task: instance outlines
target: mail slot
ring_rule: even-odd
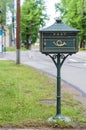
[[[54,24],[46,28],[42,29],[38,32],[40,32],[40,51],[43,53],[76,53],[78,50],[78,34],[79,30],[77,29],[72,28],[63,23],[61,20],[57,20]]]

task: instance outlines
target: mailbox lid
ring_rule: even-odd
[[[62,31],[69,32],[79,32],[79,30],[74,28],[72,28],[69,26],[65,24],[60,20],[56,20],[56,22],[50,26],[46,28],[40,29],[39,33],[40,32],[50,32],[54,31],[55,33],[55,31],[64,32]]]

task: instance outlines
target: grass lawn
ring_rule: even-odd
[[[44,100],[51,101],[55,101],[56,99],[56,80],[47,76],[47,75],[32,68],[27,66],[21,65],[17,65],[13,62],[5,61],[0,61],[0,126],[7,127],[12,126],[21,127],[28,126],[26,127],[33,126],[38,126],[45,125],[43,126],[50,125],[55,125],[53,124],[48,124],[47,121],[48,118],[55,115],[56,111],[56,107],[55,104],[49,104],[41,102]],[[71,95],[67,93],[63,93],[62,96],[62,113],[65,117],[65,115],[72,119],[73,121],[82,126],[85,126],[86,122],[86,114],[83,113],[83,109],[81,103],[73,99],[72,95]],[[64,123],[65,122],[61,123],[57,122],[57,124],[61,127],[66,127],[66,124],[68,127],[68,124]],[[69,126],[71,125],[71,126],[75,124],[70,123]]]
[[[8,47],[7,46],[6,51],[13,52],[11,51],[16,51],[16,47]],[[21,47],[20,50],[23,51],[29,50],[24,47]]]

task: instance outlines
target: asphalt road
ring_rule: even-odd
[[[81,91],[86,95],[86,51],[82,52],[80,52],[76,54],[72,54],[74,55],[68,57],[65,61],[62,67],[61,72],[61,76],[62,80],[74,87]],[[57,73],[56,67],[55,66],[53,62],[50,58],[50,57],[40,53],[38,50],[39,49],[34,49],[30,51],[21,52],[20,55],[21,58],[20,59],[21,63],[24,64],[31,66],[35,68],[44,72],[48,73],[48,74],[56,77]],[[16,61],[16,53],[14,52],[6,52],[6,54],[1,54],[0,57],[1,60],[11,60]]]
[[[77,88],[77,89],[81,91],[86,95],[86,51],[85,53],[81,52],[83,53],[80,53],[73,55],[70,57],[68,57],[68,58],[64,64],[62,70],[62,79],[67,82],[71,84],[72,86]]]

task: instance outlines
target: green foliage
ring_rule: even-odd
[[[6,16],[7,6],[10,2],[11,4],[11,0],[0,0],[0,10],[2,11],[1,18],[0,17],[1,21],[0,22],[4,24],[6,24]]]
[[[85,42],[86,40],[86,0],[77,0],[79,1],[75,0],[70,0],[70,2],[69,4],[69,0],[61,0],[61,2],[58,6],[58,4],[56,4],[56,8],[57,12],[59,10],[61,13],[62,18],[64,22],[75,28],[80,29],[80,33],[79,33],[81,41],[81,42]]]
[[[25,0],[25,1],[22,7],[21,12],[21,36],[23,43],[27,43],[26,44],[28,43],[28,39],[30,38],[32,39],[32,43],[34,43],[36,40],[38,36],[38,32],[40,27],[41,26],[39,25],[44,26],[45,23],[44,20],[47,19],[47,16],[45,12],[44,13],[45,9],[44,2],[43,0]]]

